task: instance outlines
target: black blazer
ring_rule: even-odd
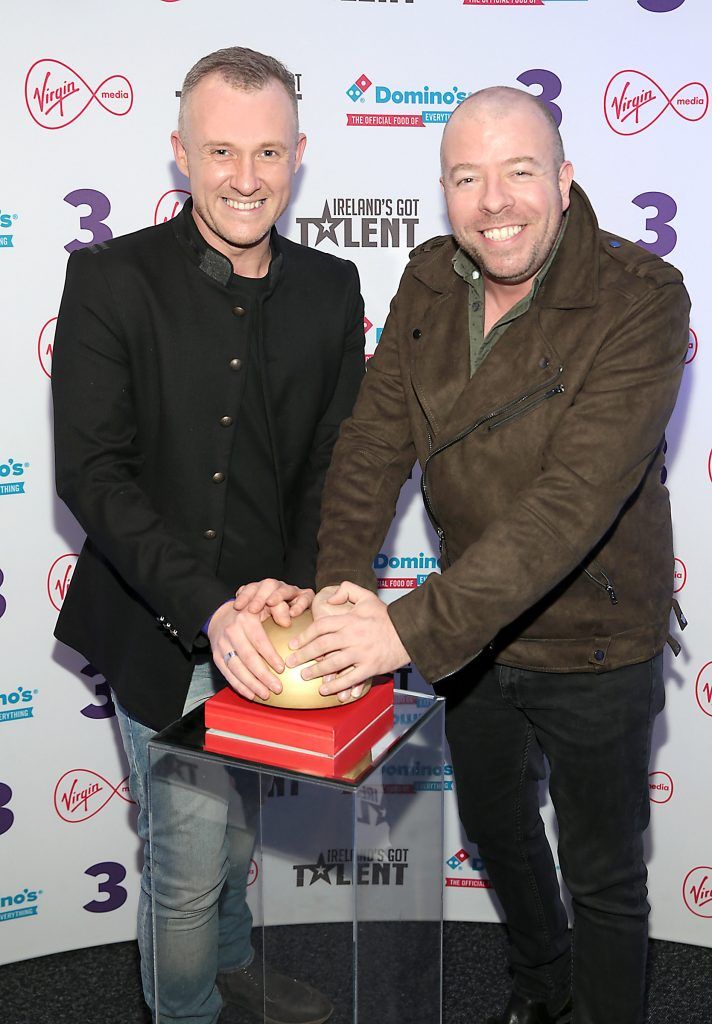
[[[162,728],[181,714],[197,647],[206,644],[199,627],[229,594],[215,575],[225,516],[227,488],[213,485],[215,471],[228,472],[234,430],[239,424],[240,373],[235,366],[233,301],[226,285],[233,271],[229,260],[203,242],[187,205],[174,220],[71,254],[54,342],[52,379],[57,490],[87,534],[54,634],[81,653],[105,675],[126,710],[152,728]],[[279,514],[285,548],[285,580],[313,586],[321,490],[339,425],[351,410],[364,370],[363,304],[354,264],[293,243],[273,233],[270,273],[260,321],[263,376],[280,502]],[[220,423],[227,413],[235,419],[231,430]]]

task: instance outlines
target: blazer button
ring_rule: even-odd
[[[246,313],[246,309],[241,306],[237,306],[232,309],[232,314],[238,317],[243,317]]]
[[[600,649],[596,649],[593,653],[594,659],[599,663],[605,661],[605,652]]]
[[[239,371],[241,367],[242,363],[241,359],[237,358],[233,358],[229,363],[230,369],[234,371]]]
[[[416,328],[412,331],[412,336],[415,340],[419,340],[422,336],[422,334],[421,330]]]
[[[219,422],[222,427],[230,427],[233,423],[233,418],[227,415],[222,417],[221,417]]]
[[[209,529],[203,533],[204,539],[209,540],[214,540],[217,535],[215,530]]]
[[[538,365],[542,369],[544,369],[548,368],[549,364],[549,359],[546,357],[542,357],[539,361]]]
[[[225,478],[225,474],[219,471],[212,474],[212,481],[217,484],[224,482]]]

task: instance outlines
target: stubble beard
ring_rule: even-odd
[[[545,264],[554,246],[562,226],[563,218],[563,212],[559,219],[541,241],[534,243],[525,266],[520,269],[516,269],[511,272],[497,272],[486,256],[477,246],[468,235],[453,231],[454,236],[459,245],[477,265],[483,275],[498,283],[514,285],[523,283],[533,278]]]
[[[216,237],[220,238],[226,245],[235,250],[242,250],[254,248],[258,245],[270,234],[271,226],[256,237],[255,238],[239,239],[231,238],[221,230],[220,226],[204,207],[193,199],[193,208],[196,214],[200,219]]]
[[[455,234],[455,238],[460,246],[477,265],[483,275],[498,283],[515,285],[523,283],[535,276],[544,264],[553,246],[556,236],[542,255],[542,245],[535,245],[525,266],[520,269],[513,269],[511,273],[498,271],[476,245],[464,235]]]

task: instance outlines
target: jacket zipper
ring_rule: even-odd
[[[520,407],[505,417],[499,419],[494,423],[487,427],[488,432],[496,430],[501,426],[507,423],[521,415],[532,410],[554,395],[564,393],[565,389],[563,384],[559,384],[532,402],[525,406]]]
[[[427,485],[427,470],[431,459],[462,440],[485,423],[488,423],[504,413],[508,413],[506,420],[511,419],[546,400],[564,391],[563,384],[551,388],[563,371],[563,366],[559,366],[556,374],[533,391],[525,394],[482,417],[439,448],[433,449],[432,437],[429,429],[427,436],[429,453],[424,464],[421,479],[421,490],[428,517],[438,537],[441,558],[449,564],[445,534],[435,514]],[[534,402],[528,405],[524,405],[544,388],[549,389]],[[495,429],[492,425],[489,429]]]
[[[590,564],[603,578],[603,580],[599,579],[585,567],[584,572],[597,586],[602,588],[608,595],[613,605],[618,604],[618,599],[612,581],[600,565],[593,560]]]
[[[447,561],[447,551],[444,531],[435,517],[432,507],[425,477],[428,463],[433,454],[433,444],[430,429],[427,432],[428,453],[421,476],[421,491],[428,516],[438,538],[441,561],[445,558]]]

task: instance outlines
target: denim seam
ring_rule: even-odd
[[[644,749],[642,753],[646,754],[645,761],[649,762],[650,756],[653,721],[657,713],[653,708],[654,686],[654,658],[648,662],[650,676],[649,681],[647,734],[644,740]],[[572,993],[576,993],[576,959],[575,955],[577,924],[577,915],[574,915],[571,940],[571,983]],[[636,821],[639,817],[646,789],[641,788],[639,799],[634,813]],[[576,1015],[576,1003],[574,998],[572,1010],[571,1024],[576,1024],[578,1019]],[[639,909],[643,904],[646,898],[641,887],[639,895]]]
[[[152,972],[151,978],[147,980],[148,988],[144,984],[144,997],[153,1017],[157,1001],[155,988],[156,968],[156,945],[155,924],[153,920],[153,914],[151,914],[152,946],[153,953]],[[139,776],[139,769],[134,732],[134,722],[128,713],[126,717],[126,730],[129,738],[131,762],[130,768],[132,774]],[[153,853],[149,839],[149,853],[146,849],[146,844],[144,839],[144,863],[150,872],[153,868]],[[146,779],[136,781],[143,789],[146,800],[148,792]],[[141,884],[145,877],[145,867],[141,879]],[[152,899],[152,893],[147,893],[148,897]]]
[[[254,961],[255,955],[255,950],[253,948],[249,957],[245,963],[227,968],[218,968],[218,976],[235,974],[245,970],[251,966]]]
[[[573,925],[571,929],[571,943],[570,947],[571,951],[571,966],[570,971],[572,999],[572,1011],[571,1024],[574,1024],[575,1020],[576,1008],[574,994],[576,990],[575,979],[575,964],[576,962],[574,954],[576,935],[576,915],[574,915]]]
[[[654,676],[653,661],[647,663],[650,674],[650,687],[647,694],[647,730],[643,739],[643,755],[647,754],[642,760],[647,763],[647,767],[650,768],[651,754],[651,748],[653,736],[653,723],[655,718],[655,714],[653,708]],[[644,793],[650,793],[650,790],[641,787],[633,818],[635,822],[640,822],[640,813],[642,806]]]
[[[515,834],[521,853],[521,857],[527,868],[529,884],[532,892],[540,924],[547,946],[551,947],[551,937],[547,925],[540,893],[536,884],[536,880],[524,847],[521,825],[522,794],[529,752],[534,735],[533,727],[528,723],[522,759],[515,818]],[[553,978],[548,968],[544,967],[543,972],[550,994],[554,994],[556,990]]]

